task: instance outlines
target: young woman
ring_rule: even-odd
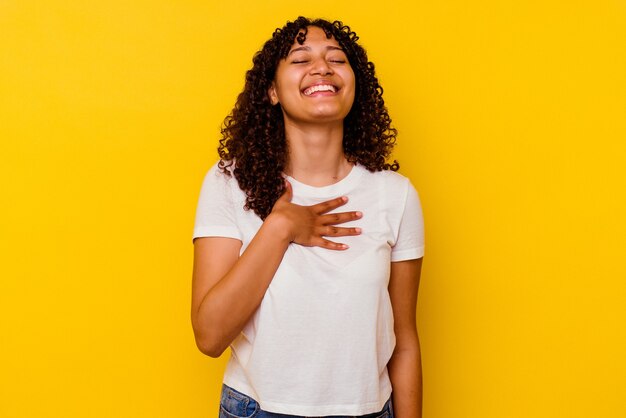
[[[382,98],[382,90],[356,34],[340,22],[299,18],[277,30],[253,58],[253,68],[247,72],[245,87],[224,124],[219,148],[220,162],[210,169],[204,180],[197,209],[194,236],[194,261],[191,317],[197,345],[203,353],[218,358],[229,345],[232,353],[224,377],[220,413],[222,417],[326,416],[421,417],[421,363],[415,313],[424,244],[422,214],[418,196],[408,179],[396,173],[398,162],[387,163],[396,136]]]

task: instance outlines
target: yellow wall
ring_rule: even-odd
[[[418,312],[424,362],[425,418],[626,417],[625,253],[626,71],[626,5],[623,0],[586,2],[548,0],[540,1],[319,2],[263,1],[0,1],[0,278],[0,417],[215,417],[223,362],[205,357],[195,349],[189,317],[193,216],[202,176],[213,161],[221,121],[233,104],[253,54],[277,27],[300,14],[342,19],[356,30],[376,64],[391,114],[400,133],[397,157],[421,193],[427,225],[427,246]]]

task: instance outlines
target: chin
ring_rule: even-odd
[[[316,119],[320,119],[332,121],[337,120],[342,120],[346,117],[349,112],[341,111],[334,109],[321,109],[312,113],[312,117]]]

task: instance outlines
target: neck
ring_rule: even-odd
[[[347,161],[343,151],[343,124],[341,120],[337,123],[326,125],[317,125],[307,126],[286,124],[285,132],[289,150],[289,157],[285,172],[292,177],[301,182],[316,187],[321,187],[335,183],[344,178],[351,170],[352,164]]]

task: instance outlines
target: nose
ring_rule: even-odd
[[[334,73],[331,67],[324,57],[319,57],[318,59],[314,60],[311,67],[311,71],[310,71],[312,75],[330,75]]]

